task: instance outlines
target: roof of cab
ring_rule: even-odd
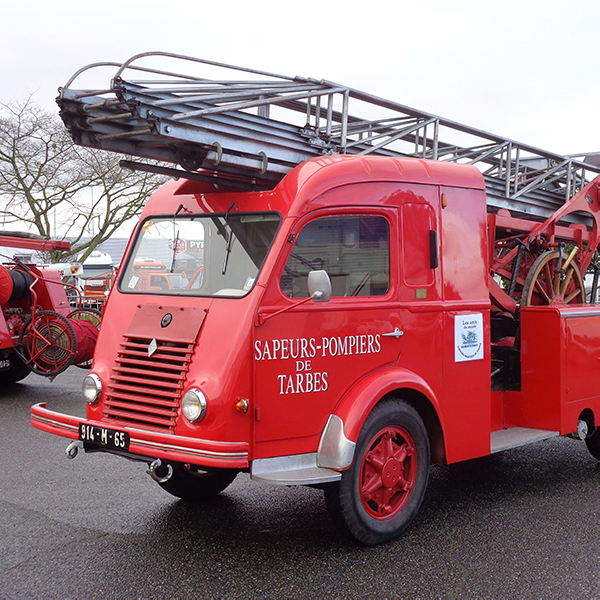
[[[285,214],[302,211],[306,204],[328,191],[346,185],[381,182],[419,184],[485,190],[485,184],[482,174],[475,167],[447,162],[417,159],[376,156],[334,155],[310,159],[298,165],[283,178],[273,190],[261,192],[244,192],[221,186],[218,190],[211,184],[190,180],[167,183],[154,193],[141,215],[156,214],[159,205],[161,214],[176,210],[182,194],[194,194],[205,212],[225,212],[234,200],[239,210],[278,210]]]
[[[294,196],[315,197],[330,189],[351,183],[382,182],[401,182],[485,190],[485,183],[481,172],[473,166],[446,162],[411,158],[371,156],[334,155],[311,159],[295,167],[279,184]]]

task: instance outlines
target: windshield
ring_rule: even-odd
[[[148,219],[143,223],[135,245],[129,255],[119,283],[120,292],[177,295],[242,297],[249,293],[253,286],[280,224],[280,216],[276,213],[229,213],[206,215],[181,215]]]
[[[110,275],[114,270],[116,270],[114,266],[110,265],[95,265],[91,267],[84,265],[83,268],[83,272],[81,276],[82,279],[88,279],[97,277]]]

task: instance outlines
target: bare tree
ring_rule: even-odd
[[[0,103],[0,218],[5,226],[33,231],[45,238],[71,239],[70,253],[55,253],[53,260],[64,260],[70,256],[81,254],[82,261],[101,243],[109,238],[125,222],[138,215],[146,199],[166,179],[158,175],[121,169],[117,155],[76,146],[59,118],[40,108],[30,97],[20,102]]]

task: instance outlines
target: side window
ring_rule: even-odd
[[[281,288],[284,294],[295,299],[308,296],[307,280],[309,271],[325,269],[329,275],[332,285],[332,296],[337,297],[366,296],[384,296],[390,288],[389,227],[387,220],[380,216],[353,216],[343,216],[325,217],[308,223],[300,232],[284,269],[281,279]]]

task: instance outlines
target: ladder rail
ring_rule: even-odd
[[[483,173],[490,190],[488,195],[492,208],[505,208],[540,219],[545,219],[588,183],[588,175],[600,174],[600,160],[586,162],[586,155],[563,156],[326,80],[286,76],[173,53],[155,51],[138,54],[123,63],[101,62],[80,68],[60,90],[58,101],[63,119],[78,144],[179,164],[189,170],[207,169],[248,178],[250,184],[273,185],[297,164],[315,156],[342,153],[364,155],[407,156],[476,165]],[[72,86],[79,76],[99,67],[116,69],[108,87],[75,91]],[[147,59],[177,62],[176,71],[143,64]],[[187,71],[189,66],[218,72],[216,79]],[[183,64],[187,73],[179,72]]]

